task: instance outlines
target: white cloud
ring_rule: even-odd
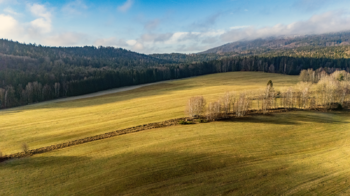
[[[67,32],[65,33],[57,34],[49,36],[46,37],[42,39],[42,43],[46,45],[53,46],[77,46],[88,45],[87,43],[91,42],[88,35],[80,33]]]
[[[119,11],[124,12],[128,11],[130,9],[134,2],[133,0],[127,0],[125,3],[117,8]]]
[[[133,46],[138,42],[135,40],[129,40],[125,42],[127,43],[127,44],[131,46]]]
[[[141,41],[144,42],[152,42],[150,43],[163,42],[169,40],[173,35],[173,33],[162,33],[160,34],[143,34],[140,38]]]
[[[62,11],[67,14],[71,14],[75,15],[83,13],[80,11],[83,10],[84,10],[88,8],[88,6],[81,0],[74,0],[76,1],[72,1],[68,3],[62,7]]]
[[[11,0],[0,0],[0,4],[7,3],[7,2],[11,2]]]
[[[230,29],[240,29],[250,27],[248,26],[232,26],[234,27],[230,27]]]
[[[143,50],[144,48],[143,44],[139,43],[136,43],[133,48],[135,50]]]
[[[0,37],[10,39],[17,40],[21,42],[35,42],[43,45],[58,46],[81,46],[86,45],[122,47],[131,50],[144,53],[161,53],[182,52],[191,53],[198,52],[230,42],[275,36],[288,36],[310,34],[317,34],[350,30],[350,17],[349,13],[343,12],[329,12],[313,16],[307,20],[294,22],[289,24],[278,24],[261,28],[257,28],[253,26],[235,26],[225,29],[212,29],[210,25],[203,28],[199,28],[194,31],[179,31],[164,33],[145,33],[135,37],[106,37],[76,32],[57,32],[52,23],[52,15],[49,8],[44,5],[36,4],[31,4],[26,6],[30,12],[35,18],[30,22],[21,22],[16,20],[14,12],[11,15],[11,9],[7,10],[6,14],[0,14]],[[151,30],[159,25],[159,20],[155,19],[144,26],[146,30]],[[72,7],[78,9],[78,3],[83,1],[71,1],[76,4],[66,4]],[[211,24],[215,24],[215,18],[219,16],[215,15],[207,20]],[[67,8],[66,13],[74,13]]]
[[[51,32],[51,21],[48,21],[42,18],[37,18],[39,19],[36,19],[30,22],[31,25],[33,29],[37,30],[38,31],[43,34]]]
[[[134,45],[136,42],[136,40],[134,44],[128,44],[131,42],[127,43],[128,42],[123,39],[118,39],[114,37],[110,37],[110,38],[101,39],[97,39],[94,43],[95,46],[111,46],[119,48],[120,47],[125,47],[130,45]]]
[[[30,12],[35,16],[43,18],[47,20],[51,20],[51,13],[48,11],[47,10],[45,6],[44,5],[36,4],[32,4],[30,5],[31,4],[27,5]]]
[[[14,15],[20,15],[22,14],[18,13],[11,8],[9,7],[8,7],[3,10],[3,11],[9,14]]]
[[[137,50],[139,52],[150,53],[190,52],[199,52],[211,48],[222,45],[229,42],[244,40],[249,40],[274,36],[288,36],[312,34],[318,34],[343,31],[350,30],[350,15],[345,12],[328,12],[323,14],[315,15],[306,21],[299,21],[288,24],[278,24],[261,28],[257,28],[253,26],[234,26],[226,30],[215,30],[211,29],[206,31],[192,32],[184,32],[143,34],[138,39],[134,39],[132,43],[129,42],[130,47]],[[142,49],[137,49],[134,45],[139,44],[143,45]]]
[[[130,40],[127,41],[129,48],[127,49],[135,50],[142,53],[157,53],[186,52],[201,51],[210,48],[213,44],[219,42],[218,36],[226,32],[222,30],[212,30],[205,32],[178,32],[172,33],[150,34],[145,34],[141,35],[138,39]]]
[[[0,28],[0,37],[10,37],[14,35],[14,34],[18,34],[15,32],[20,30],[19,26],[18,21],[13,18],[13,17],[8,15],[0,14],[0,19],[1,23]]]
[[[51,14],[46,8],[44,5],[36,4],[28,4],[27,6],[29,10],[34,16],[38,17],[40,17],[30,22],[30,32],[33,34],[39,33],[43,34],[51,32],[52,29],[51,20],[52,15]]]
[[[210,37],[219,36],[225,33],[227,31],[223,30],[212,30],[207,32],[201,33],[202,38],[203,37],[207,37],[208,36]]]
[[[136,40],[130,40],[126,41],[126,42],[129,47],[129,49],[133,50],[134,51],[139,51],[139,52],[143,50],[144,49],[144,45]]]
[[[350,17],[347,13],[341,12],[329,12],[318,15],[315,15],[308,20],[295,22],[286,25],[282,24],[277,24],[274,26],[259,28],[259,29],[252,26],[243,28],[235,28],[230,30],[222,35],[221,34],[221,39],[226,42],[232,42],[242,40],[250,40],[258,38],[264,38],[274,36],[288,36],[295,35],[318,34],[345,31],[350,30]]]

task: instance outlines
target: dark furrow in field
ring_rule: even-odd
[[[73,146],[86,143],[95,141],[109,138],[117,136],[151,129],[160,128],[179,125],[181,121],[187,121],[194,122],[194,118],[185,117],[183,118],[172,119],[166,121],[146,124],[133,127],[98,135],[72,141],[60,144],[43,147],[13,154],[7,155],[0,157],[0,162],[12,159],[19,158],[27,157],[55,150]],[[303,111],[303,109],[297,109],[293,108],[289,109],[280,108],[271,110],[269,114],[274,113],[278,113],[292,111]],[[260,111],[254,110],[250,110],[247,116],[260,115],[264,114]],[[235,117],[234,114],[230,114],[226,119]],[[219,120],[224,120],[223,118]]]

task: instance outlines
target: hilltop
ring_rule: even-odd
[[[343,32],[337,33],[315,35],[296,36],[290,37],[287,36],[283,37],[273,37],[261,39],[252,40],[248,41],[239,41],[227,44],[198,53],[201,54],[215,53],[219,54],[230,53],[232,52],[245,54],[251,51],[256,54],[263,53],[272,50],[277,50],[290,49],[308,46],[313,47],[318,47],[341,46],[345,46],[350,45],[350,32]]]

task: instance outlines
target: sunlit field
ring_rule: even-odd
[[[125,92],[98,97],[73,101],[40,105],[35,105],[16,108],[9,110],[0,111],[0,150],[4,155],[21,151],[21,144],[27,143],[30,149],[42,147],[65,142],[129,127],[181,117],[185,116],[185,106],[189,97],[203,95],[209,102],[217,99],[227,91],[235,91],[237,92],[256,89],[265,88],[268,80],[272,80],[276,89],[293,85],[298,82],[298,76],[290,76],[278,74],[273,74],[257,72],[233,72],[227,73],[215,74],[169,82],[145,87]]]
[[[63,195],[127,195],[311,195],[350,195],[350,120],[348,112],[333,112],[329,113],[311,112],[291,112],[264,116],[248,117],[241,119],[191,125],[186,125],[149,130],[84,144],[26,158],[0,163],[0,181],[1,195]]]

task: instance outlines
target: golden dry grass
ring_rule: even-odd
[[[202,95],[209,100],[215,100],[227,91],[239,91],[256,89],[265,87],[268,80],[272,80],[276,89],[282,86],[288,86],[296,84],[298,80],[298,76],[291,76],[254,72],[232,72],[204,76],[159,84],[141,88],[130,91],[92,98],[60,103],[52,103],[36,106],[28,106],[17,108],[10,110],[0,111],[0,150],[5,154],[19,152],[22,143],[27,143],[30,148],[38,148],[112,131],[128,127],[175,118],[183,117],[186,103],[189,97],[193,96]]]
[[[0,191],[4,195],[188,195],[350,195],[350,120],[348,112],[325,113],[313,112],[292,112],[277,114],[270,116],[260,116],[229,121],[170,127],[145,131],[84,144],[27,158],[0,163]]]

